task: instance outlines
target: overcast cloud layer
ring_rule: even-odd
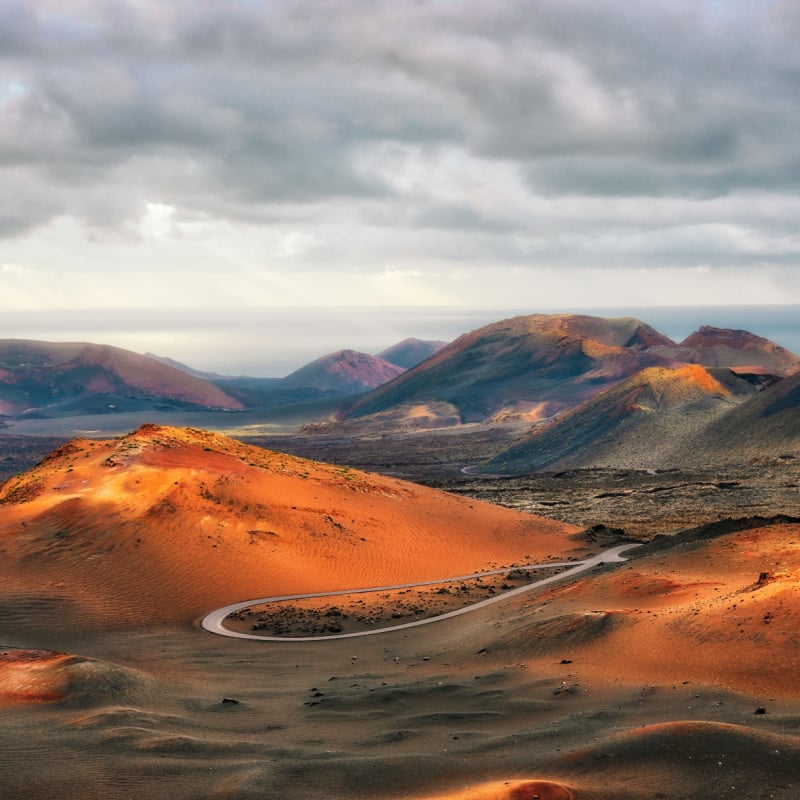
[[[2,0],[0,15],[0,309],[271,305],[440,304],[529,307],[683,303],[800,303],[800,4],[789,0],[666,0],[636,3],[611,0],[418,0],[218,0]]]

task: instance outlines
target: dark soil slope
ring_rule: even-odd
[[[710,424],[694,442],[687,442],[678,455],[685,459],[699,451],[705,453],[710,462],[741,462],[758,457],[791,456],[800,457],[800,374],[795,374],[776,383],[744,404],[731,410],[728,414]]]
[[[695,364],[674,369],[648,368],[614,387],[598,394],[579,406],[551,421],[535,428],[529,437],[485,464],[487,471],[502,473],[525,473],[547,468],[557,469],[608,466],[642,469],[671,466],[675,449],[693,451],[693,463],[706,457],[693,441],[711,422],[728,413],[738,404],[754,396],[762,384],[758,378],[736,376],[731,370],[708,370]],[[712,449],[716,446],[712,440],[708,446]]]

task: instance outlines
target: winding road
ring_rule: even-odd
[[[583,561],[526,565],[519,569],[549,569],[555,567],[569,567],[564,571],[467,606],[432,617],[392,626],[347,633],[301,637],[267,636],[235,631],[225,628],[222,623],[232,613],[251,606],[276,602],[322,597],[329,597],[409,588],[481,577],[507,572],[510,567],[468,575],[396,585],[260,598],[231,604],[211,612],[202,619],[201,627],[208,632],[234,638],[273,642],[306,642],[353,638],[392,632],[420,626],[459,616],[546,585],[557,582],[604,564],[625,562],[622,553],[642,545],[636,544],[627,544],[613,547]]]

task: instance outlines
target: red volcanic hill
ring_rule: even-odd
[[[547,468],[558,469],[608,466],[640,469],[673,466],[684,461],[684,455],[676,456],[676,451],[691,451],[691,462],[695,464],[712,456],[716,448],[714,441],[708,443],[710,455],[697,445],[696,438],[710,423],[756,395],[761,386],[759,379],[739,377],[730,370],[707,369],[698,365],[688,365],[677,368],[650,367],[542,425],[535,427],[529,436],[485,464],[486,471],[498,473],[527,473]]]
[[[230,410],[243,408],[242,404],[211,383],[149,358],[117,347],[85,343],[58,343],[8,339],[0,341],[0,414],[18,414],[30,410],[80,412],[84,410],[106,410],[108,406],[146,400],[166,401],[198,407]]]
[[[283,387],[292,389],[311,388],[351,395],[367,391],[383,384],[405,371],[403,368],[376,356],[345,349],[326,355],[295,371],[283,379],[281,383]]]
[[[267,451],[200,430],[147,426],[125,437],[108,441],[75,440],[58,450],[31,471],[0,485],[0,591],[9,614],[16,595],[63,600],[77,627],[155,621],[189,621],[221,605],[263,596],[385,585],[465,574],[485,568],[488,562],[511,563],[527,557],[542,560],[551,555],[562,557],[575,546],[568,537],[577,530],[570,526],[392,479]]]
[[[378,357],[405,369],[409,369],[416,366],[443,348],[448,343],[437,340],[422,340],[412,337],[404,340],[378,353]]]
[[[786,375],[800,370],[800,357],[770,340],[747,331],[704,326],[690,335],[677,346],[656,346],[653,350],[678,361],[700,364],[711,367],[727,367],[740,372],[763,373],[775,375]]]
[[[358,417],[383,411],[396,406],[427,406],[434,402],[447,402],[463,422],[483,421],[509,413],[529,419],[543,418],[575,405],[599,391],[623,380],[647,366],[672,364],[672,358],[648,352],[651,348],[675,346],[672,341],[641,321],[633,318],[608,319],[581,315],[533,315],[518,317],[491,324],[460,337],[420,365],[356,401],[348,410],[348,417]]]

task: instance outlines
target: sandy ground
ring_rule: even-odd
[[[419,551],[428,545],[423,520],[435,522],[465,510],[454,531],[465,531],[461,548],[434,539],[435,571],[516,554],[518,538],[497,539],[501,554],[491,559],[479,533],[521,523],[513,511],[499,523],[483,505],[460,498],[424,503],[439,494],[405,495],[403,484],[310,469],[306,463],[284,461],[282,468],[249,465],[250,453],[216,440],[182,442],[163,430],[158,440],[118,442],[61,455],[14,490],[28,501],[0,505],[4,573],[0,593],[0,796],[11,800],[120,798],[304,798],[415,800],[653,800],[657,798],[796,798],[800,792],[800,666],[796,639],[800,614],[800,525],[780,524],[703,538],[694,534],[648,545],[627,564],[599,569],[576,581],[428,626],[355,640],[277,644],[223,638],[200,631],[196,619],[217,605],[271,592],[250,593],[250,574],[276,575],[274,545],[249,544],[250,517],[257,475],[292,480],[270,502],[289,509],[317,496],[346,531],[309,512],[291,538],[305,543],[313,569],[287,569],[271,579],[285,587],[427,571]],[[400,540],[409,568],[354,558],[351,573],[337,574],[326,553],[357,548],[359,516],[334,493],[340,490],[367,497],[362,510],[371,526]],[[539,555],[569,555],[579,545],[570,527],[550,527],[534,519],[541,532]],[[377,511],[401,499],[409,514],[406,528]],[[202,539],[192,525],[210,515],[213,539]],[[389,493],[353,492],[354,480]],[[517,531],[535,551],[533,527]],[[484,515],[470,533],[467,510]],[[127,462],[89,469],[127,453]],[[218,486],[210,476],[225,473],[231,481]],[[100,592],[104,573],[113,591]]]

